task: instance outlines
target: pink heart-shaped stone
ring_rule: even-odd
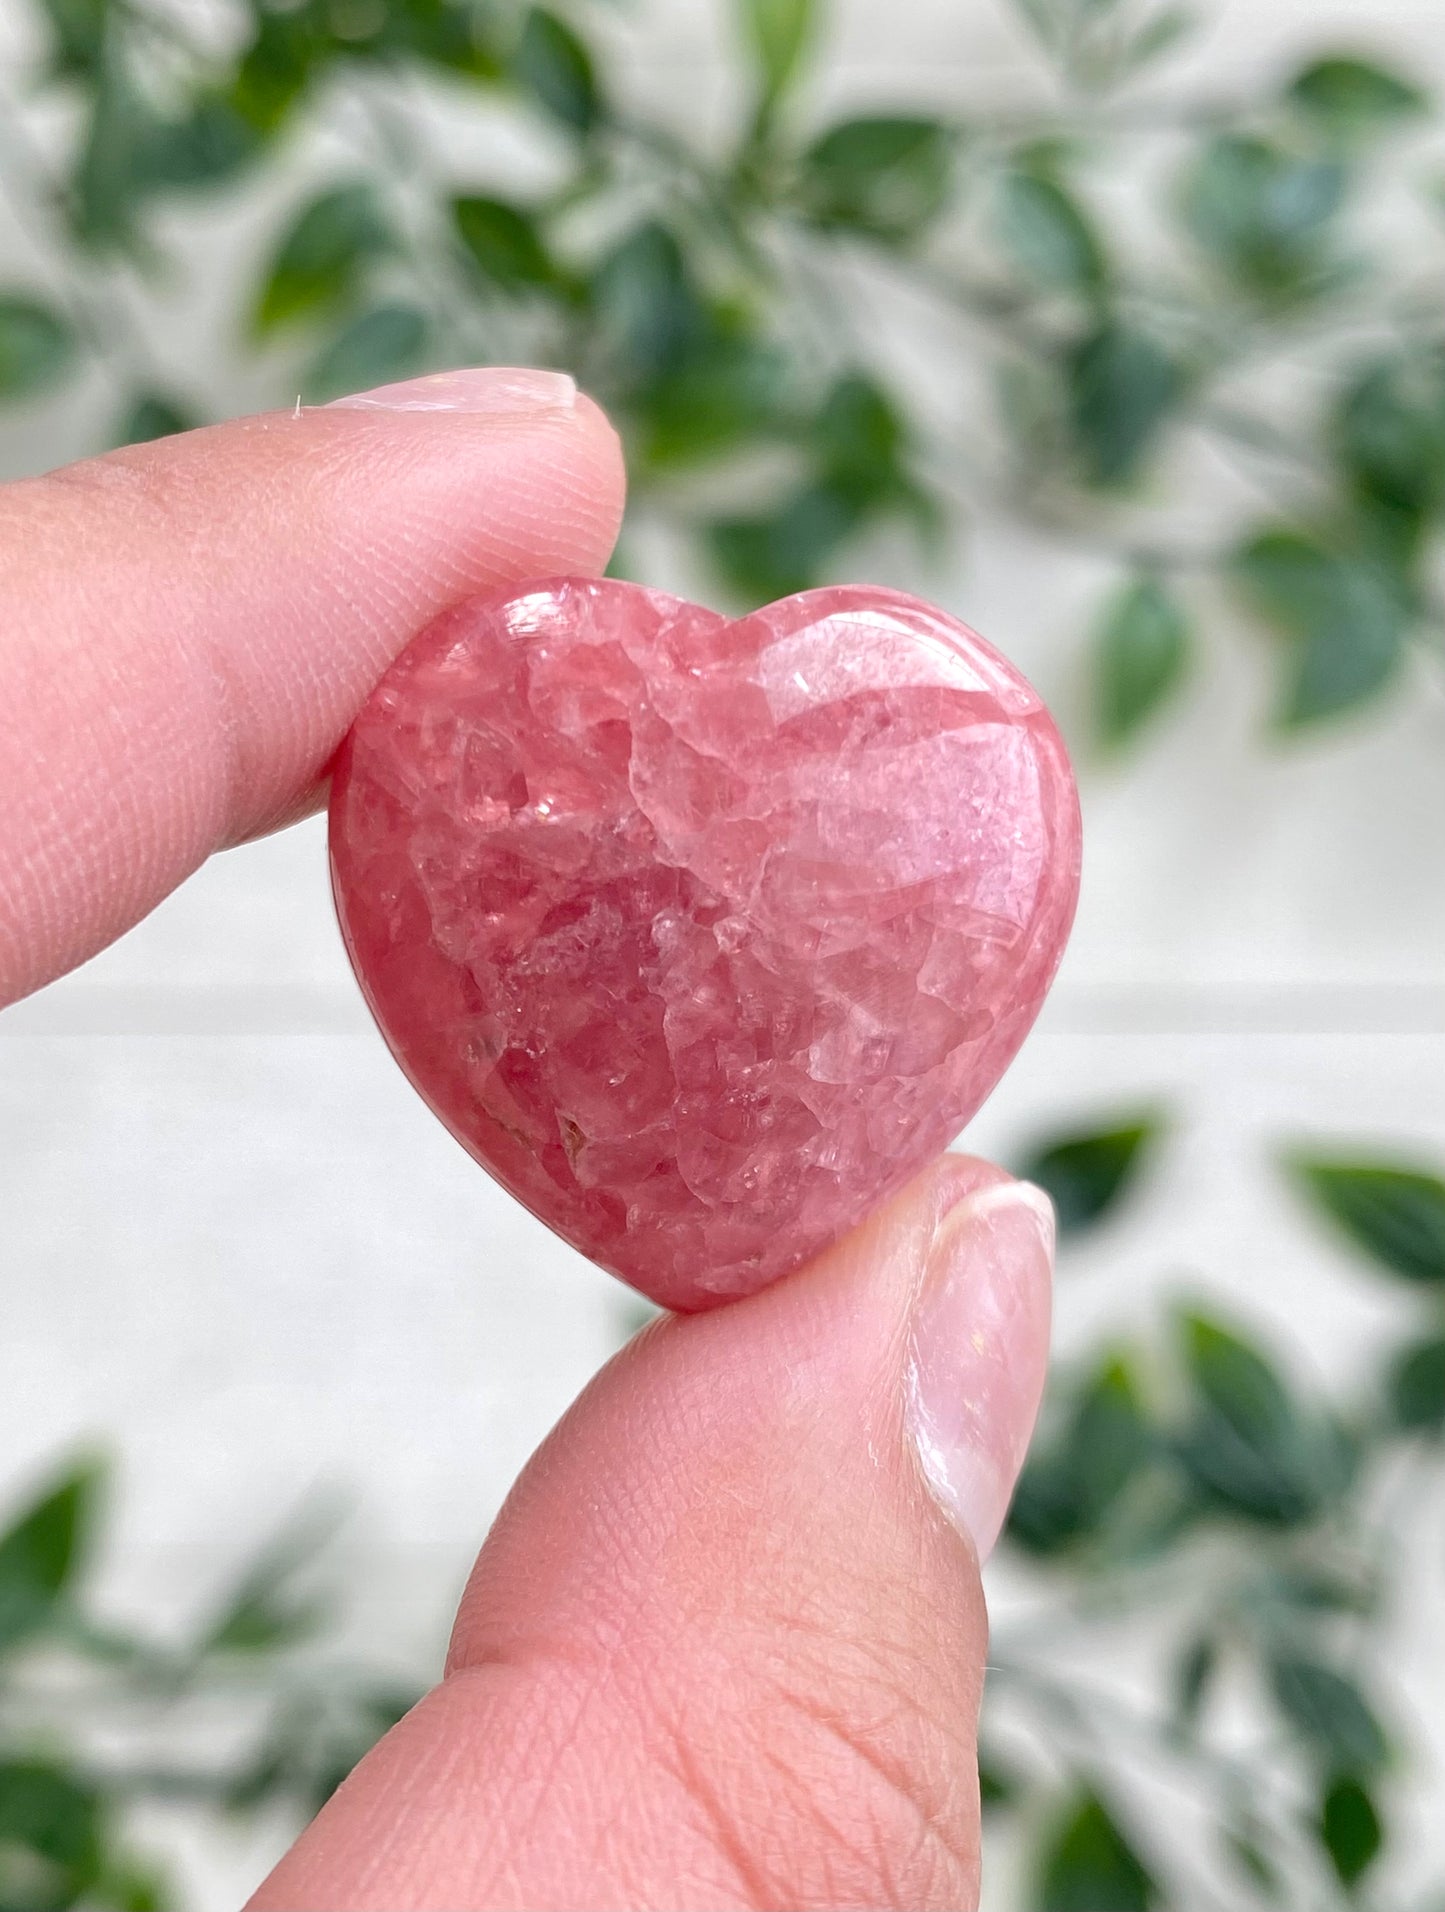
[[[571,1244],[670,1308],[695,1309],[755,1290],[839,1237],[947,1145],[992,1088],[1034,1019],[1062,952],[1077,897],[1081,827],[1067,756],[1052,721],[1023,677],[964,626],[914,598],[866,586],[809,591],[737,621],[622,581],[559,580],[461,606],[430,627],[388,671],[337,759],[331,806],[331,860],[343,934],[369,1004],[400,1065],[447,1126],[498,1180]]]

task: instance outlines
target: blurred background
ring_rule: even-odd
[[[938,598],[1020,662],[1059,714],[1083,781],[1088,848],[1079,929],[1037,1032],[965,1139],[1048,1184],[1064,1222],[1055,1384],[1009,1534],[988,1572],[996,1629],[984,1731],[988,1907],[1060,1912],[1268,1905],[1445,1908],[1445,1181],[1445,44],[1428,0],[583,0],[551,10],[490,0],[0,0],[0,477],[219,417],[471,360],[565,364],[612,409],[627,437],[635,491],[617,569],[732,609],[823,579],[871,578]],[[499,1194],[421,1107],[368,1024],[332,923],[320,820],[219,859],[117,947],[0,1020],[0,1908],[233,1906],[313,1805],[436,1672],[453,1603],[484,1528],[525,1456],[642,1309]]]

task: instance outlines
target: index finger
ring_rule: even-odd
[[[468,595],[528,577],[594,571],[608,560],[624,498],[620,448],[603,415],[561,374],[492,369],[441,375],[326,407],[249,418],[100,458],[0,490],[0,1007],[82,961],[133,924],[216,849],[301,813],[364,697],[390,661],[431,618]]]

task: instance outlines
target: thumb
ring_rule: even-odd
[[[987,1637],[977,1562],[997,1537],[1042,1391],[1048,1336],[1052,1219],[1045,1197],[978,1161],[944,1159],[865,1227],[801,1273],[727,1309],[654,1323],[599,1376],[532,1461],[486,1543],[463,1601],[444,1682],[373,1750],[262,1889],[255,1907],[542,1908],[900,1907],[953,1912],[977,1902],[978,1814],[975,1731]]]
[[[0,1007],[82,961],[139,919],[217,848],[269,829],[317,806],[329,761],[373,685],[416,632],[461,598],[523,579],[601,569],[611,551],[623,500],[619,444],[601,413],[562,375],[493,367],[428,377],[326,406],[244,419],[122,451],[0,489]]]

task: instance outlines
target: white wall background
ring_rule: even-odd
[[[358,1490],[350,1554],[361,1636],[405,1667],[431,1665],[471,1554],[523,1457],[620,1337],[623,1293],[522,1214],[463,1156],[404,1085],[363,1014],[332,923],[320,822],[219,859],[117,947],[0,1020],[0,1488],[10,1490],[72,1443],[96,1435],[120,1451],[124,1491],[110,1588],[119,1610],[162,1616],[190,1611],[242,1551],[315,1482]],[[1277,1323],[1322,1374],[1341,1375],[1399,1330],[1407,1311],[1360,1282],[1292,1206],[1268,1162],[1276,1141],[1301,1132],[1445,1148],[1445,695],[1424,673],[1366,725],[1288,749],[1261,747],[1264,661],[1245,634],[1214,650],[1194,693],[1127,770],[1086,780],[1088,862],[1079,928],[1054,998],[1022,1057],[967,1136],[970,1148],[1007,1151],[1039,1124],[1162,1093],[1178,1106],[1181,1133],[1131,1219],[1072,1258],[1060,1288],[1063,1345],[1109,1320],[1135,1327],[1162,1286],[1186,1273],[1264,1330]],[[993,0],[851,0],[841,5],[827,90],[841,101],[984,98],[1015,87],[1020,44]],[[1077,701],[1067,643],[1100,580],[984,523],[937,593],[1028,667],[1067,720]],[[1219,85],[1329,38],[1414,48],[1422,68],[1445,81],[1439,0],[1215,0],[1198,58]],[[219,269],[199,273],[193,312],[167,316],[158,347],[180,380],[230,410],[260,399],[262,373],[240,365],[218,315],[260,244],[254,205],[197,238]],[[654,0],[623,27],[638,88],[682,89],[706,111],[723,105],[715,0]],[[0,473],[48,466],[84,449],[94,390],[2,421]],[[1402,1651],[1422,1732],[1445,1717],[1445,1663],[1429,1613],[1439,1574],[1404,1621]],[[196,1854],[204,1905],[232,1904],[258,1867],[254,1852],[212,1844]],[[0,278],[25,274],[26,243],[0,216]],[[0,59],[21,53],[17,0],[0,0]]]

